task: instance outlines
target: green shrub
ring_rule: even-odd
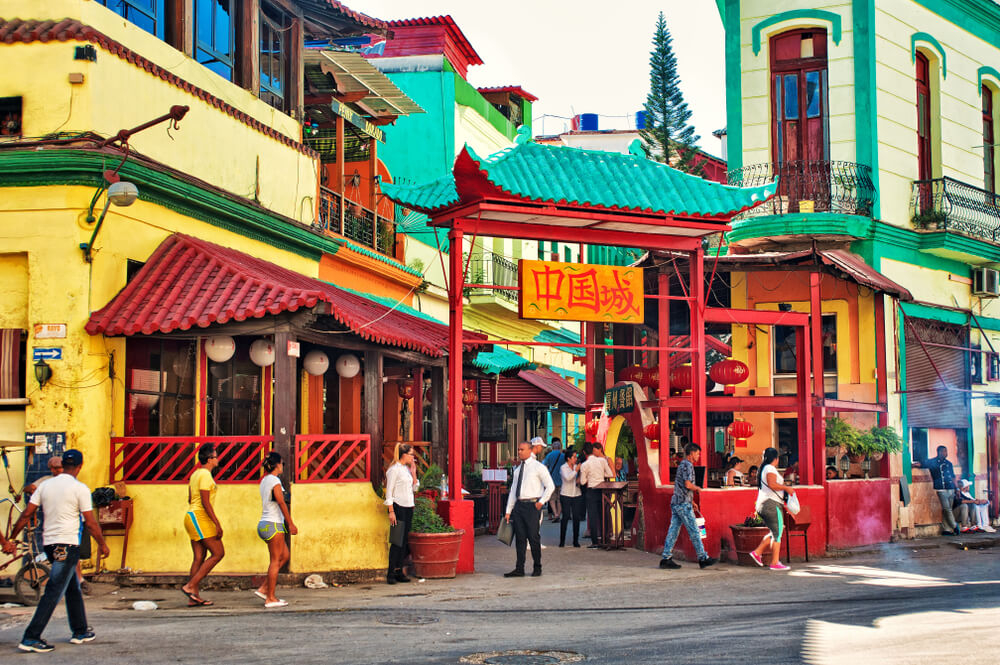
[[[455,531],[454,527],[444,522],[440,515],[437,514],[431,501],[424,497],[416,497],[411,527],[412,533],[446,533]]]
[[[441,488],[443,471],[437,464],[431,464],[420,478],[420,490],[426,490]]]

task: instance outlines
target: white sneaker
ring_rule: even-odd
[[[979,527],[983,530],[990,533],[995,533],[996,529],[993,527],[989,525],[985,525],[981,527]]]

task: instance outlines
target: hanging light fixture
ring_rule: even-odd
[[[307,373],[313,376],[319,376],[324,374],[328,371],[330,363],[329,358],[326,353],[320,350],[313,350],[308,352],[303,360],[303,366]]]
[[[275,362],[275,350],[274,345],[270,340],[261,338],[256,340],[251,344],[249,353],[251,361],[256,365],[260,367],[267,367],[271,365]]]
[[[343,378],[352,378],[358,374],[360,370],[360,360],[354,355],[349,353],[340,356],[336,362],[335,368],[339,376]]]
[[[211,361],[218,363],[224,363],[231,359],[235,353],[235,341],[232,336],[217,335],[208,338],[205,343],[205,350],[206,354]]]

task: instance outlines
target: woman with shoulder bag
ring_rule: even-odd
[[[763,559],[764,552],[770,547],[770,571],[788,571],[790,567],[779,562],[780,544],[784,529],[782,492],[795,497],[795,489],[785,484],[775,465],[779,452],[774,448],[767,448],[764,453],[761,469],[758,479],[758,494],[756,502],[756,511],[770,531],[750,556],[759,567],[765,565]]]
[[[560,488],[560,500],[562,509],[560,527],[560,538],[559,547],[564,547],[568,522],[572,517],[573,525],[573,547],[580,548],[579,537],[580,524],[584,517],[585,507],[583,495],[578,480],[579,472],[578,453],[571,450],[566,457],[566,461],[560,468],[559,472],[562,479],[562,484]]]
[[[385,504],[388,508],[389,521],[392,526],[403,525],[402,539],[400,543],[390,542],[386,584],[394,584],[398,582],[411,582],[401,569],[408,550],[408,540],[415,502],[414,491],[420,486],[416,471],[414,450],[410,443],[398,443],[394,452],[394,462],[386,472]]]

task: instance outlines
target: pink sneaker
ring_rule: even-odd
[[[785,565],[779,562],[770,566],[770,570],[775,571],[786,571],[791,569],[790,566]]]
[[[760,556],[754,551],[749,555],[752,560],[759,566],[763,567],[764,564]]]

